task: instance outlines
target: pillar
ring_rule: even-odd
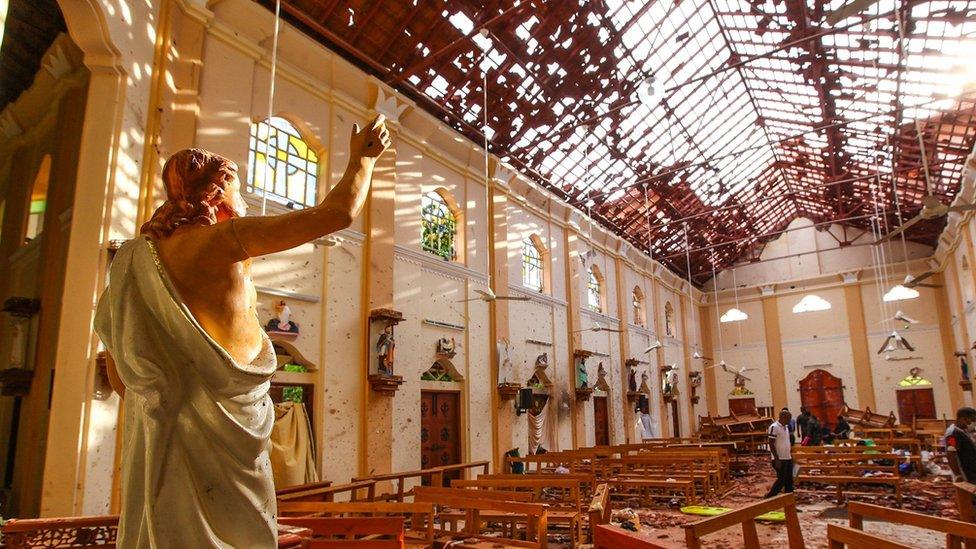
[[[858,282],[856,273],[846,273],[843,277],[844,284],[843,288],[844,292],[853,362],[858,403],[858,407],[862,409],[869,407],[873,410],[877,410],[871,365],[871,359],[860,283]]]
[[[493,415],[492,421],[493,465],[495,472],[503,472],[504,454],[512,448],[515,416],[512,401],[500,398],[497,386],[499,379],[498,373],[499,365],[498,343],[502,341],[510,341],[510,308],[508,300],[497,300],[489,304],[490,332],[490,367],[492,383],[490,384]],[[508,213],[507,215],[508,197],[498,180],[492,179],[488,187],[488,214],[492,229],[488,231],[489,239],[489,256],[490,286],[495,295],[508,295],[509,284]]]
[[[784,362],[782,348],[782,340],[779,321],[778,306],[778,300],[772,287],[763,287],[761,300],[763,312],[767,358],[773,405],[775,411],[787,406],[787,399]]]
[[[691,325],[686,316],[691,307],[686,303],[688,298],[684,295],[679,296],[679,307],[681,319],[681,323],[683,363],[681,364],[684,383],[681,385],[688,388],[684,391],[684,397],[687,401],[688,434],[693,435],[697,427],[697,419],[695,409],[695,405],[691,400],[690,374],[692,361],[691,357],[692,353],[690,344],[691,332],[689,328]],[[696,391],[701,390],[700,386]]]
[[[396,122],[388,118],[387,124],[390,131],[391,146],[375,163],[371,187],[365,208],[364,229],[365,234],[363,267],[364,291],[362,313],[362,328],[367,335],[364,339],[363,362],[360,369],[365,403],[364,412],[366,416],[361,418],[361,448],[365,449],[360,455],[360,475],[380,474],[392,472],[392,456],[394,425],[393,421],[395,396],[384,394],[372,389],[367,379],[373,354],[371,350],[377,335],[370,332],[370,312],[379,309],[394,309],[394,283],[395,267],[394,234],[395,230],[397,131]],[[376,114],[371,112],[370,119]],[[368,124],[367,120],[360,125]]]
[[[713,359],[711,364],[714,364],[714,348],[712,340],[712,326],[710,310],[714,310],[717,315],[717,303],[714,308],[704,307],[699,308],[700,313],[699,318],[701,338],[702,354],[706,357]],[[709,414],[715,416],[719,415],[718,400],[718,390],[716,376],[716,368],[707,366],[704,370],[703,381],[706,394],[707,409]]]
[[[624,440],[628,443],[639,443],[641,440],[634,440],[634,426],[636,422],[635,402],[631,402],[628,397],[630,368],[627,364],[630,354],[629,314],[628,299],[632,295],[625,281],[625,264],[623,258],[616,256],[615,261],[616,282],[618,307],[620,350],[620,355],[621,388],[619,393],[622,397],[624,429]]]
[[[944,286],[946,273],[953,278],[955,291],[953,296],[959,316],[960,332],[963,339],[963,350],[967,351],[971,341],[965,317],[966,308],[962,296],[962,290],[958,275],[954,253],[950,253],[948,262],[943,273],[939,273],[930,279],[940,287],[934,289],[937,313],[945,363],[947,388],[951,410],[945,411],[946,415],[953,417],[956,410],[967,403],[972,404],[972,393],[964,393],[960,385],[961,375],[957,359],[954,354],[956,347],[953,334],[948,292]]]
[[[585,445],[585,417],[582,405],[576,399],[575,351],[581,348],[582,337],[580,333],[574,331],[581,329],[581,293],[582,281],[580,256],[578,248],[580,240],[580,235],[574,227],[568,226],[564,232],[565,236],[564,248],[566,252],[566,260],[567,323],[568,339],[569,343],[566,361],[568,392],[570,399],[570,409],[572,420],[572,433],[573,449]]]
[[[667,421],[668,415],[667,405],[664,401],[662,393],[661,367],[665,362],[664,346],[655,350],[655,359],[649,367],[649,375],[651,382],[651,391],[658,396],[659,433],[661,437],[671,436],[671,424]],[[664,343],[666,337],[662,328],[664,321],[664,313],[660,303],[660,283],[655,274],[651,279],[651,290],[654,312],[654,330],[656,339]],[[655,264],[654,268],[655,272],[659,268]]]

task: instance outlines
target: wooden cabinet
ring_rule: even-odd
[[[822,369],[816,369],[799,382],[800,389],[801,405],[808,410],[820,420],[821,424],[828,427],[832,430],[836,424],[836,419],[844,406],[843,382],[841,378],[834,376]],[[794,415],[798,415],[798,411],[794,411]]]

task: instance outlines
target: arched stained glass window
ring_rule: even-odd
[[[536,291],[542,292],[543,288],[543,273],[542,254],[531,237],[527,237],[523,239],[522,262],[522,277],[523,285]]]
[[[319,162],[318,156],[301,135],[297,128],[285,119],[278,117],[274,117],[251,125],[249,147],[247,191],[261,196],[267,188],[267,199],[294,209],[299,209],[315,205],[318,184]]]
[[[443,196],[435,191],[425,193],[422,198],[422,247],[425,251],[441,257],[446,260],[456,260],[455,241],[457,226],[457,220]]]
[[[593,311],[602,312],[602,278],[595,266],[588,269],[587,294],[587,304]]]

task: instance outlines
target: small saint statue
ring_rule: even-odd
[[[628,392],[637,392],[638,388],[636,377],[636,368],[630,368],[628,376]]]
[[[645,370],[641,375],[641,379],[640,392],[649,393],[650,389],[648,384],[649,380],[649,375]]]
[[[299,331],[298,325],[290,320],[291,312],[290,308],[284,300],[276,302],[275,306],[276,318],[271,318],[264,329],[270,334],[298,335]]]
[[[588,375],[586,366],[585,361],[581,359],[577,366],[577,388],[588,388]]]
[[[967,381],[970,379],[969,374],[969,366],[964,355],[960,359],[960,367],[961,371],[962,379]]]
[[[392,376],[395,357],[395,340],[393,336],[393,329],[392,325],[387,325],[379,337],[376,345],[376,349],[378,365],[378,372],[385,376]]]

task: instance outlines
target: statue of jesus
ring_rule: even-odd
[[[197,148],[179,151],[167,161],[161,173],[168,198],[141,229],[142,236],[124,244],[113,259],[110,281],[97,306],[95,329],[109,352],[109,378],[123,397],[124,419],[119,547],[188,548],[218,547],[253,548],[276,547],[276,501],[269,455],[269,437],[274,423],[274,409],[268,391],[277,364],[273,348],[256,315],[256,293],[250,275],[250,258],[290,249],[348,227],[363,207],[369,191],[374,163],[390,143],[382,114],[365,129],[353,125],[349,164],[342,178],[318,206],[274,216],[244,217],[246,207],[240,193],[236,164],[225,158]]]

